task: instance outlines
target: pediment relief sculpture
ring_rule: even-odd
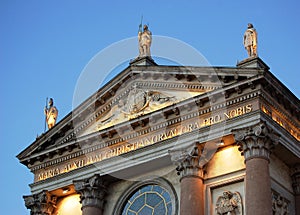
[[[235,192],[233,193],[230,191],[224,191],[222,195],[218,197],[215,209],[216,210],[216,214],[221,215],[241,215],[243,214],[243,210],[241,196],[239,192]]]
[[[134,86],[132,90],[128,93],[128,96],[123,99],[119,100],[118,104],[114,105],[109,112],[98,121],[97,126],[97,130],[103,129],[105,128],[124,121],[127,120],[133,119],[140,116],[157,110],[173,104],[178,102],[178,98],[172,95],[167,95],[169,94],[163,92],[152,90],[148,90],[140,89]]]

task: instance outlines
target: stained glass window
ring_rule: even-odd
[[[162,187],[158,185],[146,185],[137,190],[135,193],[130,196],[125,205],[122,212],[122,215],[171,215],[172,213],[172,203],[170,195],[168,191]]]

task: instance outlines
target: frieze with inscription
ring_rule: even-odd
[[[94,163],[132,151],[154,144],[161,141],[165,140],[187,133],[192,132],[201,128],[225,121],[251,112],[259,108],[256,103],[250,103],[238,107],[229,109],[223,112],[217,112],[213,114],[203,114],[203,116],[196,117],[188,122],[185,123],[183,122],[176,126],[166,129],[162,131],[161,130],[142,137],[136,138],[136,140],[133,139],[129,142],[124,140],[120,142],[109,147],[103,148],[94,152],[88,153],[81,157],[71,161],[65,162],[61,164],[56,165],[56,167],[51,167],[35,171],[35,181],[39,181],[56,176],[60,174],[68,172],[78,168],[86,166],[90,164]]]

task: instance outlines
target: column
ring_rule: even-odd
[[[177,173],[180,177],[180,186],[181,190],[180,199],[180,215],[204,215],[204,195],[203,186],[204,164],[202,164],[203,159],[205,161],[207,160],[200,158],[203,153],[203,145],[197,143],[193,145],[192,150],[175,150],[169,151],[173,162],[177,165]]]
[[[55,206],[57,198],[56,196],[52,195],[47,191],[43,191],[39,193],[27,196],[23,196],[25,202],[25,206],[29,209],[30,209],[30,214],[33,215],[50,215],[54,214],[56,206]]]
[[[296,215],[300,215],[300,164],[297,164],[292,170],[292,175],[291,173],[292,179],[292,184],[294,192],[295,198],[295,213]]]
[[[245,187],[245,204],[246,214],[265,215],[271,215],[272,213],[271,181],[270,177],[269,168],[269,157],[271,150],[277,142],[280,137],[272,131],[264,122],[257,123],[257,125],[245,128],[233,130],[237,144],[241,147],[239,149],[242,155],[244,155],[246,168]]]
[[[74,181],[75,189],[80,195],[80,198],[82,206],[82,215],[101,215],[103,214],[104,200],[106,193],[107,193],[105,183],[103,179],[98,174],[83,180]]]

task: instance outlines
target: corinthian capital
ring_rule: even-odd
[[[181,178],[186,177],[198,177],[203,178],[204,172],[204,167],[207,162],[206,157],[206,153],[204,150],[204,144],[194,143],[191,148],[187,149],[182,149],[170,150],[169,153],[171,156],[171,158],[175,165],[177,165],[176,170],[177,170],[177,174],[181,176]]]
[[[75,189],[80,195],[80,200],[82,204],[82,208],[86,207],[87,206],[96,207],[102,209],[103,209],[104,201],[105,196],[107,192],[105,183],[103,179],[98,174],[86,179],[75,181],[74,180]]]
[[[47,191],[42,191],[40,193],[28,196],[23,196],[25,202],[25,206],[32,211],[29,213],[32,215],[51,215],[53,214],[56,207],[56,201],[57,197],[53,195],[52,195]]]
[[[250,159],[253,158],[258,157],[263,158],[269,161],[269,156],[271,151],[275,145],[277,145],[280,136],[276,133],[270,128],[269,128],[265,122],[261,122],[256,125],[244,128],[232,130],[233,133],[235,137],[236,143],[240,146],[239,149],[241,153],[245,158],[245,162]]]

